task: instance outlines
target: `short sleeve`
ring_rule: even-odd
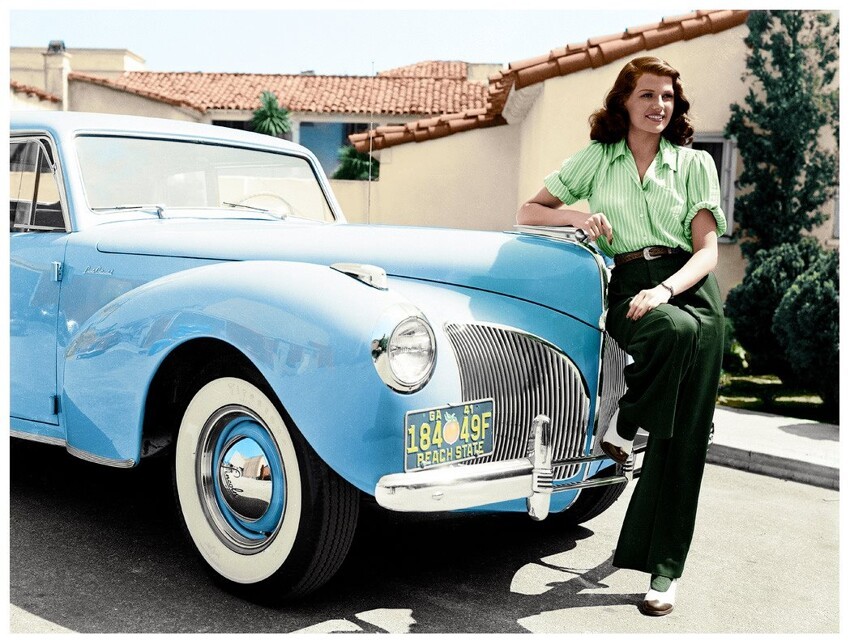
[[[688,167],[688,173],[686,181],[688,198],[687,199],[688,207],[687,214],[684,220],[684,235],[688,241],[692,241],[691,225],[694,218],[701,209],[708,209],[713,215],[717,224],[717,236],[724,234],[727,228],[726,218],[720,205],[720,190],[716,167],[713,159],[707,151],[696,151]]]
[[[544,180],[544,185],[549,192],[563,203],[569,205],[582,199],[586,199],[592,194],[594,178],[605,155],[603,144],[594,141],[584,149],[564,161],[559,171],[551,173]]]

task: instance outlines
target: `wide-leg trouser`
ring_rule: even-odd
[[[673,255],[651,260],[635,260],[614,269],[609,289],[609,307],[605,329],[635,361],[625,369],[626,392],[619,402],[621,417],[630,424],[644,428],[650,434],[640,476],[627,510],[612,565],[677,578],[681,576],[694,532],[698,501],[719,380],[723,349],[724,319],[721,299],[715,276],[711,274],[689,289],[635,321],[625,318],[631,297],[641,290],[655,286],[681,268],[689,257]]]

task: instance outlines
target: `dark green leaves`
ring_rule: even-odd
[[[253,130],[259,133],[265,134],[277,137],[281,137],[292,129],[289,117],[289,111],[285,108],[279,105],[278,100],[275,94],[269,91],[264,91],[260,97],[261,106],[253,113],[252,124]]]

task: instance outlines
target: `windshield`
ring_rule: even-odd
[[[172,209],[193,209],[192,216],[222,217],[222,209],[245,216],[264,218],[292,216],[320,221],[334,221],[333,214],[310,164],[306,159],[286,154],[207,143],[125,137],[88,135],[77,138],[77,150],[86,197],[90,208],[96,211],[137,208],[156,208],[172,216]],[[208,209],[199,214],[196,209]]]

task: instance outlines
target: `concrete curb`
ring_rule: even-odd
[[[715,443],[710,446],[707,455],[707,462],[736,469],[839,491],[839,469],[831,467],[727,446]]]

